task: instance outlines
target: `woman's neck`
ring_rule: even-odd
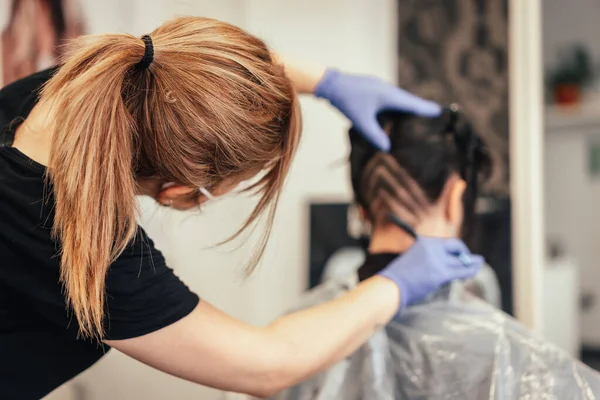
[[[48,121],[51,121],[50,108],[44,105],[44,103],[38,103],[16,130],[13,146],[21,152],[33,160],[45,166],[48,166],[50,153],[52,133]]]
[[[414,238],[401,229],[394,225],[387,224],[384,226],[374,228],[370,239],[368,251],[372,254],[383,253],[403,253],[413,244]]]
[[[391,223],[387,223],[380,225],[375,225],[371,236],[368,250],[370,254],[385,253],[403,253],[413,244],[415,239],[402,229]],[[458,233],[455,227],[451,226],[440,218],[428,218],[415,226],[415,230],[418,235],[434,237],[455,237]]]

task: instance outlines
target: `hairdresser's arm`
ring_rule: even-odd
[[[265,328],[253,327],[230,317],[205,302],[201,302],[190,315],[163,329],[141,337],[118,341],[106,341],[109,345],[147,364],[172,375],[215,388],[266,397],[295,384],[329,366],[350,354],[365,341],[380,326],[386,324],[397,311],[400,297],[398,286],[388,279],[381,277],[373,277],[345,295],[333,301],[280,318]]]
[[[299,94],[314,94],[317,86],[326,71],[325,68],[314,65],[310,66],[304,63],[302,68],[297,67],[297,63],[293,63],[289,61],[285,61],[277,54],[272,52],[271,55],[276,63],[282,64],[284,66],[286,74],[291,81],[294,87]]]
[[[384,268],[377,276],[365,281],[343,296],[328,303],[283,317],[265,328],[256,328],[233,319],[202,301],[190,315],[167,327],[141,337],[119,341],[106,341],[112,346],[147,364],[174,375],[216,388],[262,396],[270,395],[296,383],[345,357],[362,344],[377,327],[385,324],[399,308],[422,300],[443,285],[455,279],[465,279],[474,275],[482,261],[481,257],[472,255],[461,240],[419,237],[407,251]]]
[[[291,81],[298,93],[303,94],[314,94],[315,90],[326,71],[325,68],[314,67],[306,67],[301,69],[289,64],[285,64],[285,68],[286,74]]]

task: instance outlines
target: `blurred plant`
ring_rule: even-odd
[[[559,52],[557,65],[547,73],[547,87],[551,90],[563,85],[576,86],[580,88],[592,84],[596,77],[597,71],[595,71],[588,49],[584,46],[580,45],[573,45]]]

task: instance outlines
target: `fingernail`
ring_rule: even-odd
[[[422,108],[419,110],[419,114],[424,117],[436,118],[437,117],[441,116],[443,109],[440,105],[434,102],[428,102],[427,106]]]
[[[391,143],[388,141],[383,141],[374,144],[380,149],[380,150],[385,152],[389,152],[391,147]]]
[[[465,266],[470,266],[473,262],[471,258],[468,254],[464,253],[461,253],[458,257],[458,258],[462,263]]]

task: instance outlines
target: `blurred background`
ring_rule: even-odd
[[[150,32],[167,18],[182,15],[199,15],[228,21],[258,35],[285,58],[307,66],[326,66],[378,76],[440,103],[460,102],[492,149],[496,167],[493,178],[478,202],[477,239],[471,246],[484,255],[497,274],[501,292],[501,307],[509,314],[515,311],[515,272],[535,267],[531,286],[543,289],[534,300],[540,307],[538,332],[590,365],[600,367],[600,217],[600,117],[600,0],[544,0],[537,16],[542,28],[539,67],[527,79],[539,82],[544,104],[539,105],[543,137],[534,148],[520,149],[518,160],[512,152],[517,144],[509,141],[511,103],[509,61],[522,55],[509,46],[510,14],[507,0],[145,0],[0,0],[0,81],[4,85],[56,62],[64,41],[82,34],[125,32],[139,36]],[[253,205],[253,198],[227,198],[200,214],[185,214],[166,211],[141,198],[141,222],[176,272],[204,299],[236,317],[254,324],[266,324],[291,306],[304,290],[319,283],[327,266],[334,262],[344,264],[361,257],[353,226],[348,167],[347,121],[322,101],[303,97],[304,136],[280,203],[269,247],[256,273],[246,278],[243,268],[254,247],[251,233],[226,246],[213,246],[238,228]],[[54,400],[147,399],[222,399],[227,395],[167,376],[113,351],[92,368],[48,397]],[[541,231],[528,236],[545,250],[538,265],[519,264],[513,250],[520,225],[512,223],[516,196],[541,198],[533,210],[542,216]],[[520,172],[510,162],[533,160],[529,170],[538,171],[540,193],[514,184]],[[527,152],[543,156],[528,158]]]

